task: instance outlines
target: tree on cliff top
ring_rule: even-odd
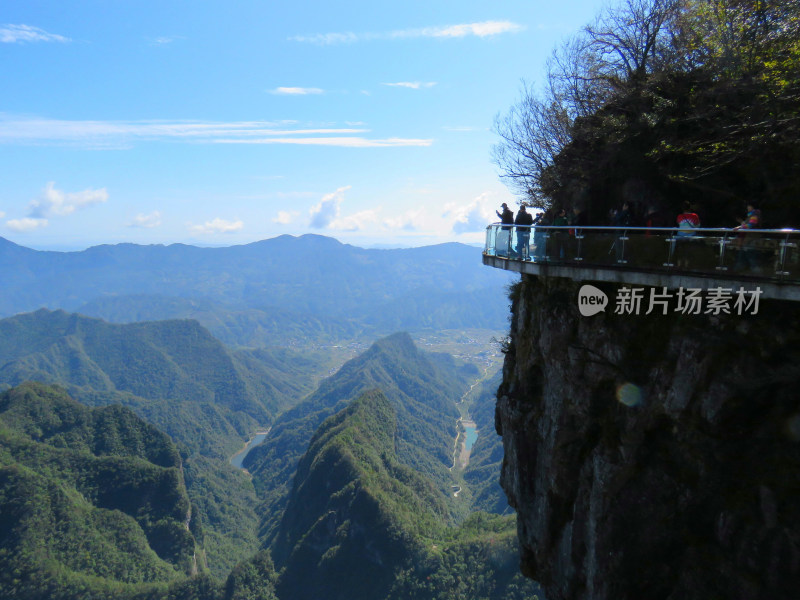
[[[685,199],[697,204],[705,225],[732,225],[748,199],[761,199],[770,225],[782,226],[800,222],[800,210],[791,200],[800,190],[800,184],[793,175],[800,161],[798,129],[800,110],[800,3],[783,0],[764,1],[742,0],[625,0],[619,6],[607,9],[596,20],[556,50],[548,62],[542,91],[524,85],[520,101],[494,123],[501,140],[494,148],[494,158],[509,186],[528,204],[540,207],[577,205],[587,210],[594,222],[623,201],[675,212]]]

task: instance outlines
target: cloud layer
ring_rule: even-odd
[[[278,87],[270,91],[271,94],[280,95],[318,95],[324,93],[323,89],[312,87]]]
[[[153,228],[161,225],[161,216],[160,212],[156,210],[149,214],[139,213],[128,225],[129,227],[142,228]]]
[[[51,42],[55,42],[66,43],[72,41],[68,38],[60,35],[50,33],[37,27],[21,24],[6,24],[0,27],[0,42],[5,43]]]
[[[414,38],[428,38],[451,39],[472,36],[483,38],[523,30],[524,26],[508,21],[485,21],[480,22],[433,27],[399,30],[389,32],[367,33],[355,33],[351,32],[304,35],[293,36],[288,39],[293,41],[323,45],[341,44],[375,40],[396,40]]]
[[[435,86],[437,82],[417,82],[407,82],[385,83],[381,84],[383,85],[393,87],[401,87],[405,88],[414,89],[429,88]]]
[[[230,221],[219,218],[218,217],[201,225],[189,225],[189,229],[194,233],[206,235],[225,233],[234,233],[242,230],[245,224],[240,220]]]
[[[134,142],[149,141],[176,141],[197,143],[256,144],[284,144],[347,147],[375,147],[430,146],[434,140],[395,137],[375,139],[355,136],[370,130],[357,127],[335,128],[291,128],[295,121],[248,121],[226,122],[168,121],[76,121],[23,117],[18,118],[0,113],[0,144],[43,144],[68,145],[104,149],[121,149],[130,148]]]

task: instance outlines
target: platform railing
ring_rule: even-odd
[[[615,227],[527,226],[492,224],[487,227],[484,254],[512,260],[568,266],[596,267],[653,272],[682,273],[737,278],[741,276],[790,283],[800,283],[800,230],[784,229],[739,229],[699,228],[690,230],[678,228]]]

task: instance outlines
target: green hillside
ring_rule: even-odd
[[[448,510],[445,499],[436,490],[431,479],[399,462],[395,449],[400,423],[392,403],[379,391],[369,391],[323,422],[299,463],[293,487],[273,548],[275,558],[282,571],[277,586],[278,597],[297,600],[316,598],[359,600],[391,598],[527,598],[536,588],[518,573],[514,520],[477,515],[458,529],[447,528]]]
[[[235,564],[258,550],[255,490],[245,474],[231,468],[227,459],[240,448],[251,432],[270,423],[275,412],[295,402],[313,387],[310,360],[295,360],[293,354],[274,349],[231,352],[196,322],[187,320],[117,325],[65,312],[42,310],[0,320],[0,386],[14,386],[30,380],[63,385],[73,398],[93,407],[117,403],[126,406],[173,438],[183,456],[188,493],[195,506],[197,520],[204,523],[204,543],[211,572],[222,578]]]
[[[97,298],[79,307],[76,312],[116,323],[122,323],[176,319],[195,319],[222,342],[232,347],[307,346],[310,340],[323,344],[356,337],[369,330],[352,320],[319,317],[314,314],[299,312],[275,306],[253,308],[231,307],[221,302],[215,302],[205,298],[189,298],[169,296],[161,294],[133,294],[108,296]]]
[[[36,597],[43,579],[67,588],[94,582],[124,584],[167,582],[184,576],[198,569],[195,539],[191,532],[191,505],[183,481],[180,456],[169,438],[122,407],[88,408],[69,398],[62,390],[37,384],[26,384],[0,394],[0,597]]]
[[[233,453],[250,432],[271,422],[275,414],[296,402],[312,389],[316,367],[312,360],[299,358],[295,353],[278,349],[230,351],[194,320],[179,320],[116,325],[80,315],[42,310],[0,320],[0,385],[12,386],[31,380],[64,385],[75,398],[93,406],[118,402],[129,406],[170,434],[173,438],[192,452],[224,458]]]
[[[458,369],[446,371],[442,368],[443,362],[433,360],[417,349],[408,334],[396,334],[375,342],[369,350],[342,366],[338,372],[321,383],[318,389],[304,401],[282,415],[276,420],[266,441],[251,452],[243,464],[253,475],[256,488],[263,499],[264,526],[262,533],[268,538],[273,534],[276,519],[284,507],[298,461],[308,447],[314,433],[322,422],[367,390],[380,389],[397,411],[398,426],[396,449],[399,461],[431,477],[442,494],[449,494],[453,427],[458,416],[454,404],[468,384]]]

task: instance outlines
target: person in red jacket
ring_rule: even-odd
[[[677,216],[677,224],[680,230],[677,235],[682,237],[695,235],[694,229],[700,228],[700,220],[697,214],[693,212],[689,202],[684,202],[683,212]]]

